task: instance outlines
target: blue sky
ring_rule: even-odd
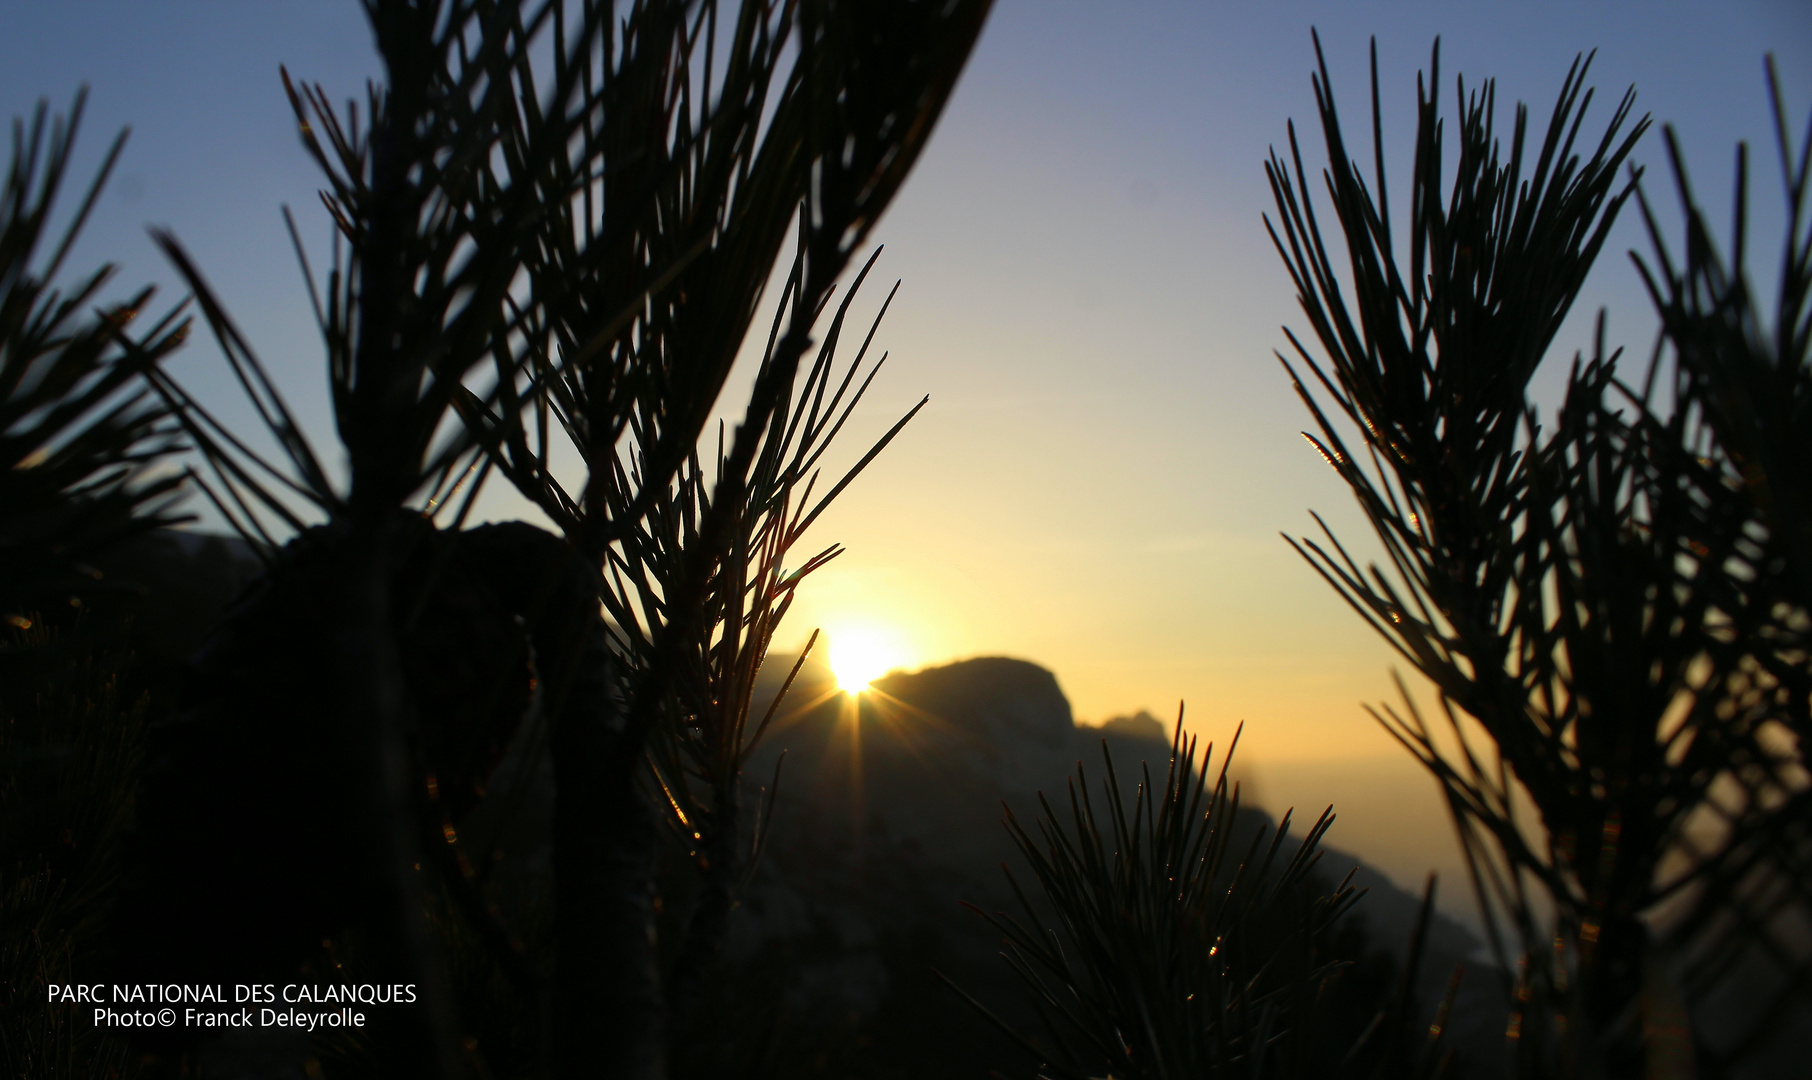
[[[1429,785],[1358,707],[1390,696],[1390,656],[1277,536],[1306,530],[1315,507],[1363,551],[1367,537],[1338,482],[1297,434],[1307,422],[1272,354],[1298,319],[1289,285],[1259,221],[1271,204],[1261,165],[1292,117],[1312,137],[1310,26],[1318,27],[1348,124],[1365,118],[1368,38],[1377,38],[1391,168],[1406,177],[1416,77],[1439,34],[1447,111],[1455,73],[1498,80],[1500,110],[1527,100],[1539,125],[1576,53],[1596,47],[1594,118],[1633,83],[1640,111],[1676,126],[1704,201],[1726,208],[1734,142],[1753,143],[1756,255],[1772,262],[1779,215],[1761,56],[1774,52],[1796,126],[1812,107],[1812,6],[1801,3],[1073,3],[1002,0],[919,168],[874,236],[888,246],[877,273],[905,283],[877,341],[893,353],[860,429],[843,437],[852,457],[925,392],[932,403],[817,528],[851,549],[803,595],[783,644],[822,626],[872,625],[892,638],[909,666],[983,653],[1022,656],[1054,669],[1083,719],[1187,701],[1193,727],[1216,738],[1244,719],[1248,776],[1268,802],[1341,805],[1337,842],[1366,851],[1403,879],[1417,879],[1443,826]],[[320,352],[277,207],[290,203],[312,245],[328,234],[277,76],[279,63],[340,99],[359,95],[378,65],[353,2],[0,3],[0,107],[19,116],[45,96],[62,109],[82,82],[91,87],[81,161],[93,162],[121,125],[134,128],[127,153],[72,265],[119,261],[122,286],[175,280],[143,236],[146,224],[168,225],[184,240],[319,436],[330,438]],[[1647,245],[1627,214],[1556,349],[1544,394],[1605,306],[1613,339],[1645,357],[1654,321],[1623,251]],[[215,352],[200,340],[176,363],[184,378],[238,417]],[[1658,203],[1673,198],[1658,136],[1637,151]],[[500,497],[486,507],[497,518],[523,512]]]

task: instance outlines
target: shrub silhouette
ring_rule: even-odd
[[[506,977],[534,1030],[512,1068],[656,1077],[710,959],[741,850],[734,788],[748,742],[746,687],[801,576],[836,552],[785,566],[792,544],[855,471],[810,504],[819,456],[859,394],[860,356],[837,379],[836,341],[848,303],[818,326],[837,279],[916,161],[981,28],[987,0],[937,4],[638,4],[619,20],[612,4],[384,0],[368,7],[386,78],[360,106],[335,111],[322,89],[285,80],[306,146],[323,170],[335,232],[333,264],[322,280],[304,262],[324,344],[349,483],[336,485],[251,349],[174,236],[158,235],[279,449],[274,460],[225,427],[154,362],[181,338],[169,321],[138,341],[121,334],[122,314],[51,348],[58,375],[103,367],[93,384],[29,383],[67,406],[48,415],[67,428],[138,374],[162,395],[162,408],[123,407],[69,442],[108,436],[93,461],[130,467],[167,445],[172,416],[206,462],[194,484],[267,560],[265,578],[237,602],[196,664],[177,719],[156,732],[115,938],[120,974],[213,981],[297,969],[327,934],[371,973],[419,985],[423,1002],[362,1051],[385,1075],[462,1075],[480,1065],[462,1036],[448,965]],[[485,780],[519,733],[531,675],[559,790],[551,824],[555,912],[551,938],[531,954],[459,844],[459,824],[484,801]],[[708,476],[695,459],[700,436],[790,230],[798,235],[792,275],[750,403]],[[687,941],[666,973],[655,947],[654,856],[662,816],[675,814],[707,880]],[[55,514],[122,505],[123,530],[147,528],[174,480],[128,485],[129,467],[92,479],[58,455],[8,480],[42,481]],[[501,474],[549,514],[560,535],[522,525],[462,528],[485,478]],[[581,486],[567,492],[552,467],[563,440],[585,465]],[[13,314],[35,317],[32,297],[13,289]]]
[[[108,550],[175,519],[173,506],[181,476],[174,468],[157,469],[178,446],[172,419],[137,379],[144,369],[179,346],[187,328],[178,310],[127,336],[153,294],[146,288],[124,302],[97,307],[113,268],[105,266],[65,289],[58,280],[65,258],[123,146],[124,134],[115,141],[61,237],[49,235],[49,219],[65,180],[85,101],[79,93],[68,115],[52,120],[42,104],[29,124],[15,123],[13,155],[0,196],[0,914],[0,981],[9,997],[0,1007],[0,1070],[10,1075],[96,1075],[130,1066],[126,1047],[86,1026],[67,1025],[45,1008],[42,987],[93,975],[144,744],[145,701],[124,681],[129,659],[112,601],[122,589],[92,565]]]
[[[1638,177],[1614,177],[1648,122],[1627,125],[1634,97],[1627,93],[1584,159],[1575,151],[1592,93],[1582,90],[1589,57],[1573,65],[1527,176],[1526,113],[1519,105],[1506,160],[1493,123],[1494,86],[1459,93],[1458,155],[1450,189],[1445,183],[1438,48],[1421,89],[1407,248],[1399,247],[1388,198],[1373,52],[1374,188],[1349,158],[1324,63],[1314,83],[1328,156],[1327,183],[1346,248],[1350,300],[1318,224],[1293,127],[1289,158],[1269,162],[1278,216],[1272,230],[1324,359],[1291,335],[1296,358],[1284,361],[1319,430],[1309,438],[1352,489],[1386,552],[1387,567],[1361,566],[1334,537],[1291,542],[1433,688],[1445,733],[1433,731],[1409,695],[1373,713],[1438,779],[1455,821],[1515,1008],[1510,1033],[1518,1075],[1622,1076],[1720,1073],[1805,1002],[1809,958],[1803,943],[1779,938],[1781,920],[1806,911],[1804,741],[1806,707],[1804,554],[1807,253],[1803,220],[1806,165],[1781,128],[1790,220],[1777,335],[1764,335],[1740,277],[1717,259],[1680,173],[1690,216],[1687,266],[1677,269],[1662,251],[1650,280],[1678,366],[1670,376],[1658,356],[1639,387],[1623,383],[1600,316],[1594,357],[1574,361],[1564,403],[1544,430],[1526,389]],[[1721,1046],[1689,1028],[1686,1009],[1718,988],[1719,966],[1752,947],[1783,965],[1749,1031]]]

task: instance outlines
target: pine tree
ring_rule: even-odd
[[[1587,57],[1570,70],[1538,149],[1526,148],[1527,112],[1519,106],[1506,153],[1497,138],[1494,85],[1459,91],[1458,158],[1446,183],[1437,50],[1426,84],[1421,83],[1408,243],[1400,248],[1388,195],[1375,55],[1373,65],[1374,186],[1349,157],[1324,64],[1314,84],[1328,159],[1327,184],[1347,254],[1339,270],[1323,237],[1293,127],[1289,159],[1269,163],[1278,216],[1272,235],[1291,273],[1322,358],[1293,335],[1288,369],[1318,428],[1310,440],[1352,489],[1385,551],[1387,566],[1361,565],[1335,537],[1291,542],[1429,684],[1441,719],[1431,726],[1410,696],[1373,714],[1438,779],[1458,829],[1514,1010],[1510,1030],[1518,1076],[1678,1076],[1693,1063],[1715,1074],[1743,1047],[1715,1047],[1689,1030],[1688,1009],[1718,984],[1721,963],[1756,945],[1772,951],[1787,973],[1764,991],[1772,1018],[1804,1001],[1809,957],[1776,946],[1770,924],[1806,909],[1805,774],[1804,731],[1806,598],[1794,569],[1803,564],[1804,447],[1806,242],[1802,234],[1806,166],[1781,129],[1791,215],[1778,335],[1763,335],[1743,285],[1713,255],[1695,209],[1684,270],[1666,260],[1651,280],[1677,366],[1671,386],[1660,356],[1638,383],[1626,382],[1600,316],[1594,356],[1574,360],[1563,405],[1544,424],[1527,389],[1639,175],[1616,179],[1648,120],[1629,124],[1634,94],[1626,94],[1595,141],[1585,127]]]
[[[391,1037],[363,1049],[386,1075],[460,1075],[477,1066],[454,997],[442,900],[553,1038],[527,1037],[545,1072],[656,1078],[699,980],[706,977],[743,846],[736,796],[751,680],[798,579],[835,550],[790,567],[783,560],[833,489],[809,504],[816,462],[862,358],[834,380],[841,307],[812,360],[813,334],[837,281],[921,152],[980,29],[987,0],[944,3],[636,4],[384,0],[367,5],[386,77],[361,107],[334,110],[323,89],[285,79],[307,147],[324,170],[335,258],[323,282],[309,272],[351,482],[336,487],[252,351],[174,237],[159,236],[283,455],[267,461],[166,376],[152,378],[208,464],[199,489],[270,558],[266,576],[232,610],[197,663],[182,717],[154,743],[133,880],[119,928],[123,969],[198,980],[292,970],[326,937],[357,925],[371,970],[421,987],[422,1007],[399,1012]],[[521,723],[531,668],[554,769],[552,941],[537,953],[502,913],[458,838]],[[696,462],[700,436],[790,231],[798,237],[791,278],[751,400],[708,474]],[[655,851],[669,814],[706,875],[703,896],[670,968],[656,945]],[[463,527],[481,485],[501,473],[554,521],[558,534],[523,525]],[[569,491],[553,467],[564,446],[577,452],[584,478]]]

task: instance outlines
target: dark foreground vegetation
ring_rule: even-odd
[[[1407,246],[1395,233],[1383,160],[1370,185],[1350,160],[1324,70],[1315,82],[1345,260],[1337,268],[1296,142],[1271,164],[1279,242],[1314,334],[1288,363],[1318,424],[1317,446],[1353,488],[1384,546],[1386,569],[1365,568],[1330,536],[1300,549],[1431,685],[1440,731],[1410,695],[1378,715],[1442,784],[1466,848],[1494,962],[1478,964],[1425,898],[1395,921],[1353,916],[1368,901],[1319,845],[1328,817],[1299,834],[1239,804],[1220,753],[1130,719],[1083,748],[1049,673],[1009,660],[892,676],[859,701],[828,693],[812,665],[767,656],[794,589],[838,550],[797,547],[821,510],[890,438],[821,486],[821,457],[878,366],[849,303],[832,292],[925,143],[986,18],[987,3],[555,4],[373,2],[386,83],[347,111],[285,76],[306,145],[325,173],[334,238],[326,275],[307,266],[350,478],[337,483],[175,236],[159,236],[193,304],[152,319],[149,292],[97,310],[107,271],[56,292],[66,239],[44,235],[78,115],[21,126],[0,212],[0,598],[0,1062],[14,1076],[1369,1076],[1667,1077],[1779,1075],[1812,1008],[1812,813],[1803,751],[1812,707],[1812,254],[1807,155],[1775,102],[1788,204],[1786,254],[1771,322],[1744,278],[1744,204],[1722,257],[1675,160],[1688,240],[1642,263],[1665,328],[1655,362],[1630,380],[1605,348],[1574,366],[1564,407],[1541,419],[1525,391],[1636,181],[1618,175],[1644,128],[1626,98],[1597,138],[1585,126],[1584,64],[1571,73],[1538,148],[1522,115],[1501,147],[1490,84],[1461,95],[1456,147],[1443,151],[1438,67],[1421,95]],[[104,1030],[44,994],[71,983],[408,983],[418,999],[356,1032]],[[200,319],[269,430],[230,432],[158,366]],[[712,437],[703,429],[782,254],[790,267],[743,420]],[[466,525],[473,497],[493,477],[512,484],[556,525]],[[164,531],[191,491],[243,534],[232,543]],[[1002,881],[991,804],[1005,794],[1014,870]]]
[[[1409,690],[1373,714],[1439,780],[1453,814],[1510,1000],[1510,1065],[1516,1076],[1785,1075],[1805,1062],[1796,1037],[1812,1020],[1812,796],[1804,757],[1812,720],[1812,292],[1812,130],[1796,141],[1772,76],[1786,227],[1772,321],[1746,275],[1747,154],[1740,150],[1729,256],[1720,255],[1670,134],[1667,141],[1687,232],[1684,250],[1670,250],[1635,175],[1618,174],[1649,121],[1632,119],[1633,90],[1598,132],[1587,123],[1586,59],[1575,63],[1543,132],[1519,106],[1507,146],[1499,141],[1493,84],[1457,89],[1456,128],[1443,128],[1438,46],[1419,104],[1410,204],[1392,215],[1374,63],[1375,183],[1349,155],[1324,65],[1315,83],[1328,162],[1324,180],[1347,255],[1337,271],[1297,140],[1269,165],[1279,219],[1272,229],[1320,351],[1294,336],[1286,365],[1318,427],[1310,439],[1352,488],[1385,553],[1384,565],[1363,565],[1332,535],[1292,543],[1429,684],[1438,720],[1431,724]],[[1561,408],[1541,417],[1527,391],[1619,212],[1636,195],[1655,251],[1637,262],[1662,320],[1662,338],[1646,368],[1620,362],[1600,313],[1594,355],[1574,359]]]

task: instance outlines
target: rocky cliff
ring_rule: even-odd
[[[987,910],[1016,909],[1003,869],[1027,880],[1002,822],[1007,807],[1028,827],[1040,811],[1039,793],[1066,813],[1070,780],[1079,771],[1097,793],[1108,757],[1128,798],[1147,773],[1160,785],[1170,756],[1171,732],[1144,713],[1096,727],[1077,726],[1053,673],[1023,660],[987,657],[882,678],[858,699],[836,692],[829,672],[806,665],[746,776],[752,794],[785,752],[769,850],[734,916],[726,960],[738,974],[725,985],[766,980],[764,1024],[788,1033],[777,1052],[800,1054],[783,1068],[848,1076],[984,1075],[1021,1057],[933,974],[940,971],[1011,1019],[1028,1020],[1019,988],[999,954],[1000,940],[966,904]],[[1320,863],[1324,880],[1335,883],[1352,871],[1354,883],[1367,890],[1346,941],[1375,957],[1369,978],[1382,980],[1410,937],[1420,902],[1346,853],[1330,848]],[[1438,997],[1454,964],[1476,950],[1476,942],[1456,922],[1436,916],[1422,976],[1427,997]],[[1240,832],[1275,829],[1273,815],[1249,806],[1241,812]],[[736,1073],[735,1061],[700,1062],[700,1075]],[[1298,837],[1323,807],[1303,808],[1291,833]],[[1496,989],[1475,976],[1472,994],[1488,998]],[[791,660],[777,658],[769,666],[785,673]],[[1212,767],[1218,770],[1224,748],[1216,747]]]

